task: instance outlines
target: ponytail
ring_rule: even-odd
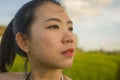
[[[3,35],[0,46],[0,72],[7,72],[8,70],[7,71],[8,67],[11,67],[14,61],[16,53],[15,55],[14,43],[14,39],[13,28],[13,20],[12,20],[7,27]]]

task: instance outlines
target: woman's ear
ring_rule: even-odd
[[[16,34],[15,39],[17,44],[20,49],[27,53],[29,53],[29,49],[28,40],[27,36],[24,34],[19,32],[19,33]]]

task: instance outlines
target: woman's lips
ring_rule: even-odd
[[[70,48],[62,52],[62,54],[68,57],[72,57],[74,52],[74,48]]]

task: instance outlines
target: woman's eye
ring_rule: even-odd
[[[73,31],[73,27],[71,27],[70,26],[69,31]]]
[[[46,28],[50,29],[59,29],[59,26],[57,25],[52,25]]]

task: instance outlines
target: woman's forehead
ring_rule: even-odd
[[[49,2],[47,3],[37,7],[35,12],[35,16],[46,15],[59,13],[63,13],[64,12],[64,8],[61,6],[51,2]]]
[[[54,4],[55,3],[48,2],[50,3],[47,3],[41,6],[38,6],[36,9],[36,11],[34,15],[35,20],[38,20],[42,22],[49,18],[58,18],[64,20],[68,19],[69,21],[69,18],[64,9],[62,6]]]

